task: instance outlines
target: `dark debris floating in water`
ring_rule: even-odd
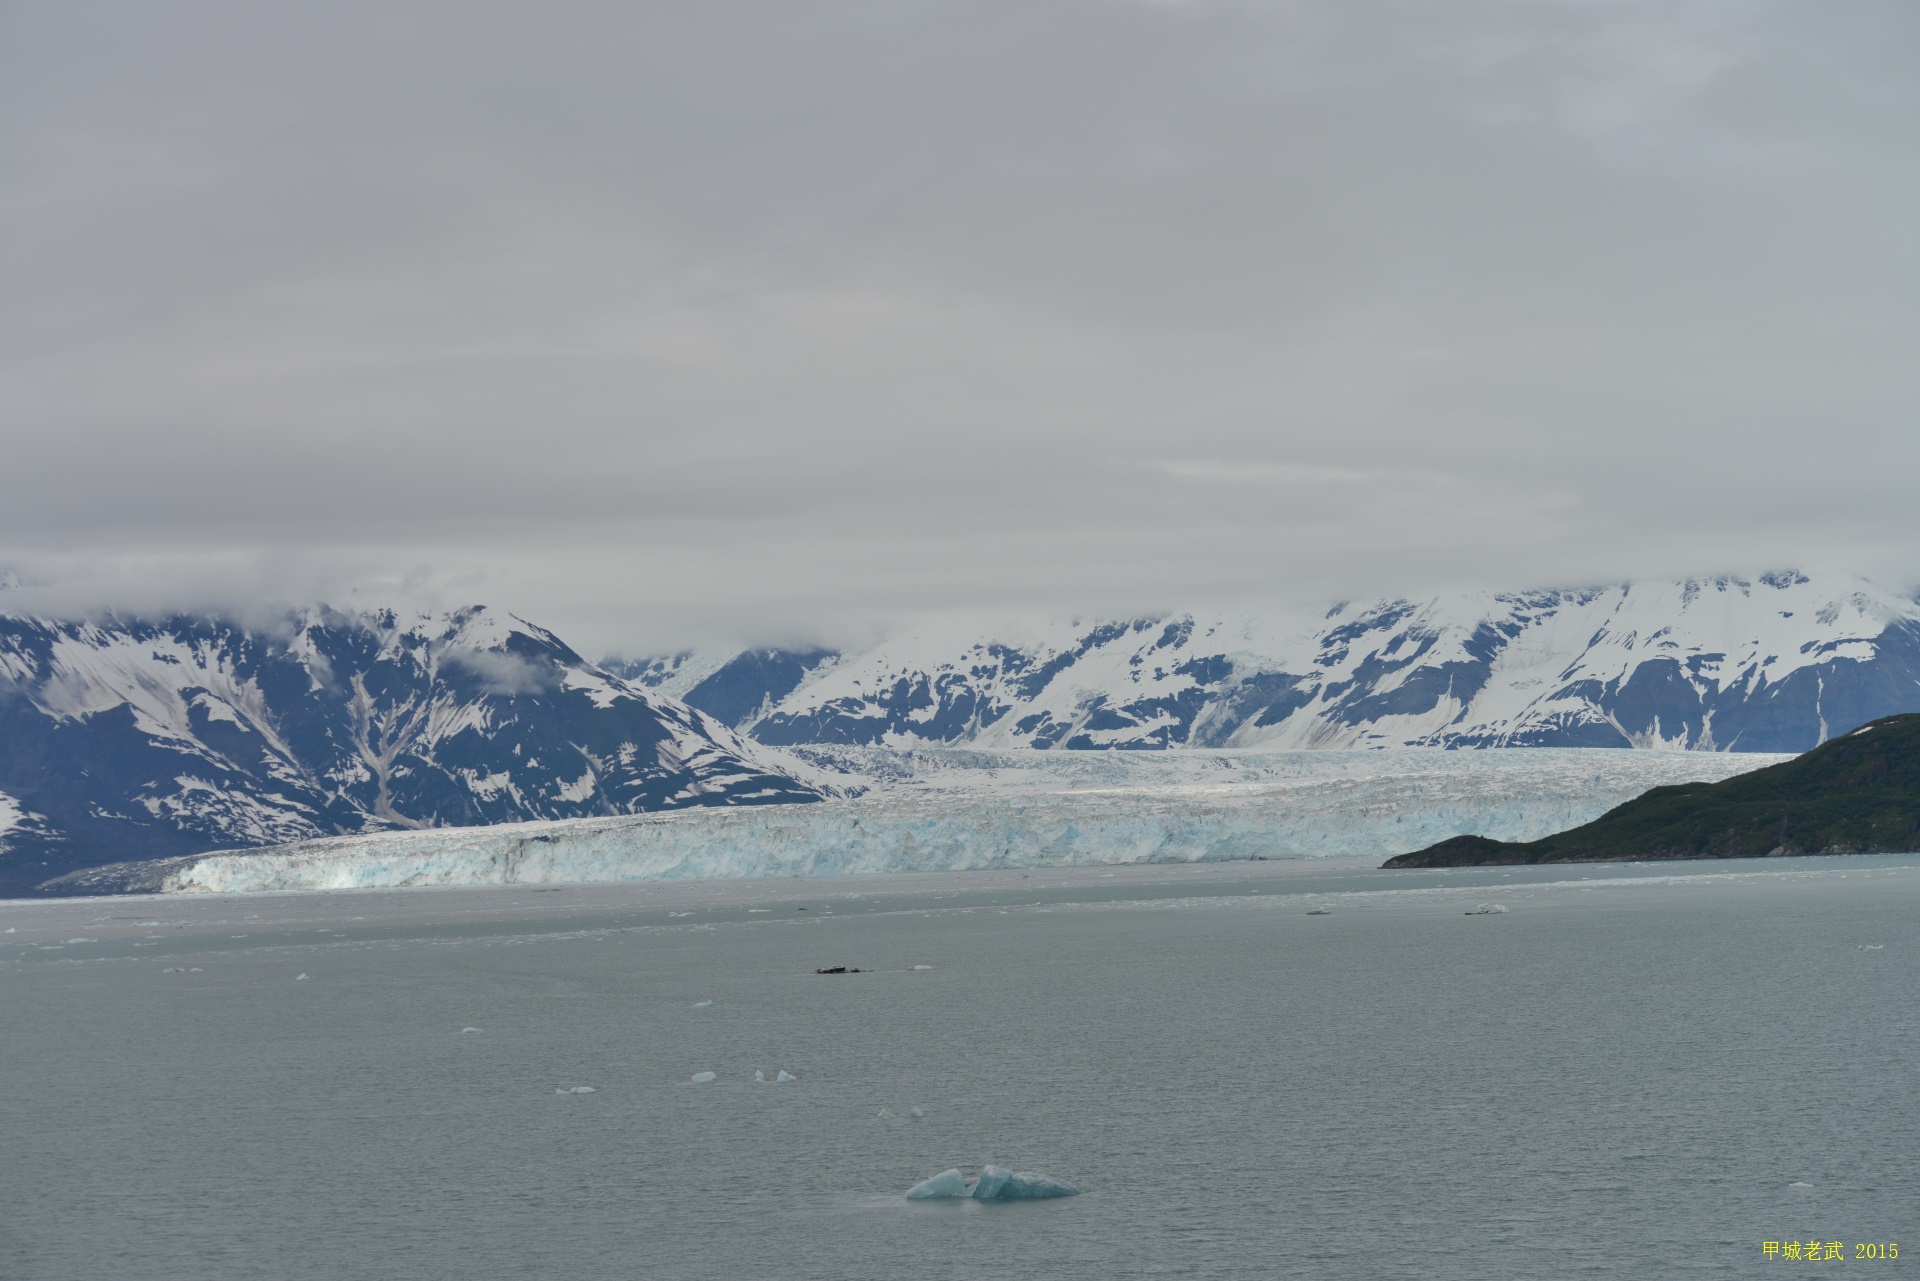
[[[833,974],[843,974],[860,973],[864,971],[856,967],[835,966],[816,969],[815,973],[824,975]]]

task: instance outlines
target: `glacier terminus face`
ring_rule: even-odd
[[[804,764],[862,794],[805,805],[710,808],[644,815],[344,837],[93,872],[91,888],[226,892],[813,876],[1337,856],[1382,858],[1468,831],[1525,840],[1586,821],[1656,785],[1721,779],[1783,758],[1755,754],[1557,749],[1467,752],[1432,749],[1139,753],[1004,753],[817,749]]]

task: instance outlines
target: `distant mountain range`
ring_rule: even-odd
[[[582,658],[544,629],[480,607],[442,615],[349,614],[320,607],[258,626],[221,618],[70,622],[0,616],[0,896],[22,893],[53,875],[105,863],[366,831],[634,813],[684,807],[816,800],[819,792],[765,761],[726,727],[670,697],[630,685]]]
[[[1795,753],[1886,713],[1920,710],[1920,603],[1857,578],[1818,580],[1794,573],[1552,591],[1359,601],[1304,615],[1180,614],[1060,625],[1021,636],[914,633],[862,652],[767,650],[697,652],[612,666],[632,681],[680,697],[760,743],[1065,748],[1649,747]]]
[[[0,593],[0,895],[22,893],[59,874],[99,865],[384,830],[809,801],[842,788],[808,746],[1013,749],[1643,747],[1752,752],[1800,752],[1879,716],[1920,709],[1920,603],[1862,580],[1783,574],[1572,590],[1352,602],[1306,614],[1177,614],[1068,623],[1011,634],[918,631],[861,652],[766,649],[697,652],[627,663],[591,663],[543,628],[488,608],[406,616],[311,607],[263,624],[219,617],[66,621],[8,615]]]

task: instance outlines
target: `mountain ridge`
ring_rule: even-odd
[[[696,652],[613,665],[638,684],[672,689],[753,740],[776,747],[813,744],[1151,750],[1181,747],[1591,746],[1799,752],[1878,715],[1920,708],[1920,603],[1862,579],[1781,573],[1577,589],[1346,602],[1325,610],[1260,614],[1168,614],[1041,627],[1020,640],[954,631],[907,634],[859,652],[769,649]]]
[[[1034,626],[1018,636],[951,626],[902,634],[858,653],[817,649],[708,651],[621,665],[590,663],[549,630],[482,606],[426,613],[303,607],[262,623],[215,615],[59,620],[0,614],[0,895],[85,867],[372,832],[819,800],[859,786],[808,758],[812,748],[1129,751],[1426,747],[1590,747],[1798,753],[1890,712],[1920,711],[1920,604],[1860,579],[1781,574],[1568,590],[1350,602],[1315,611],[1159,615]]]
[[[549,631],[499,611],[476,607],[436,614],[354,613],[318,606],[290,612],[268,628],[216,616],[68,621],[0,616],[0,873],[0,894],[22,892],[68,870],[135,857],[166,857],[357,832],[643,812],[680,807],[816,800],[822,795],[704,713],[591,665]]]

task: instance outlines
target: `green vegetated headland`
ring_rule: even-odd
[[[1784,763],[1718,782],[1658,787],[1582,826],[1531,842],[1504,842],[1466,834],[1386,861],[1386,869],[1484,865],[1901,852],[1920,851],[1920,713],[1879,718]]]

